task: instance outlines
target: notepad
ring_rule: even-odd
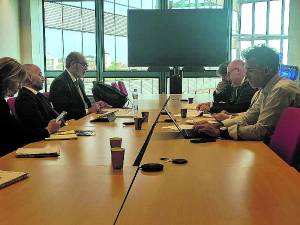
[[[121,108],[113,108],[111,109],[105,109],[106,114],[107,113],[111,112],[115,112],[116,117],[121,118],[133,118],[135,115],[132,110],[133,109]]]
[[[25,158],[44,157],[58,157],[60,154],[60,148],[57,146],[48,146],[44,147],[25,147],[17,149],[16,153],[16,157],[19,158]]]
[[[0,170],[0,189],[1,189],[12,184],[28,177],[28,174],[23,172],[7,171]]]
[[[78,138],[76,134],[75,133],[73,134],[62,134],[59,133],[55,134],[51,134],[50,137],[44,139],[47,140],[63,140],[76,139]]]

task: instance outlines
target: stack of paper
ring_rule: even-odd
[[[42,157],[56,157],[60,155],[60,150],[58,146],[48,146],[44,147],[27,147],[19,148],[16,152],[16,157],[19,158],[23,158]]]
[[[27,178],[28,176],[28,174],[23,172],[5,171],[0,170],[0,189],[12,184],[23,179]]]

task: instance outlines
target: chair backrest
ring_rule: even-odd
[[[290,165],[294,167],[297,162],[298,158],[298,154],[300,153],[300,108],[289,107],[283,111],[279,120],[277,124],[273,135],[270,142],[270,147],[284,160]]]
[[[120,90],[118,84],[116,82],[112,82],[111,85],[113,87],[117,89],[118,90]]]
[[[7,102],[9,106],[10,110],[13,115],[16,115],[15,106],[15,97],[11,97],[9,98],[8,98]]]
[[[48,99],[49,99],[49,94],[51,93],[47,92],[43,92],[42,94]]]
[[[128,93],[125,85],[123,81],[118,81],[118,84],[120,92],[126,96],[128,96]]]

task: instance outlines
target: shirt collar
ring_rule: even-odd
[[[73,82],[75,82],[77,80],[68,70],[67,68],[66,70],[70,77]]]
[[[262,90],[262,91],[264,94],[268,94],[270,91],[271,93],[271,91],[273,87],[278,81],[282,79],[278,74],[275,74],[268,82]]]
[[[33,94],[37,95],[38,91],[37,91],[32,88],[26,86],[22,86],[32,92]]]

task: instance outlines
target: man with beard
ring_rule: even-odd
[[[247,112],[236,118],[222,121],[223,127],[219,128],[206,123],[207,124],[198,124],[193,128],[200,133],[205,133],[215,137],[219,135],[224,138],[228,138],[246,140],[263,140],[268,141],[272,135],[282,112],[288,107],[300,107],[300,89],[295,82],[281,77],[277,74],[279,67],[279,58],[277,53],[272,49],[264,45],[259,46],[255,46],[246,50],[242,54],[245,60],[245,67],[247,71],[246,77],[252,87],[260,89],[260,93],[258,98],[253,105],[249,108]]]
[[[17,118],[23,123],[26,128],[30,129],[43,128],[47,127],[49,121],[56,118],[58,114],[53,110],[48,100],[44,95],[39,92],[43,89],[43,87],[45,80],[39,67],[35,65],[31,64],[25,64],[24,67],[28,74],[27,78],[24,82],[21,89],[19,90],[18,95],[15,102],[15,106]]]

